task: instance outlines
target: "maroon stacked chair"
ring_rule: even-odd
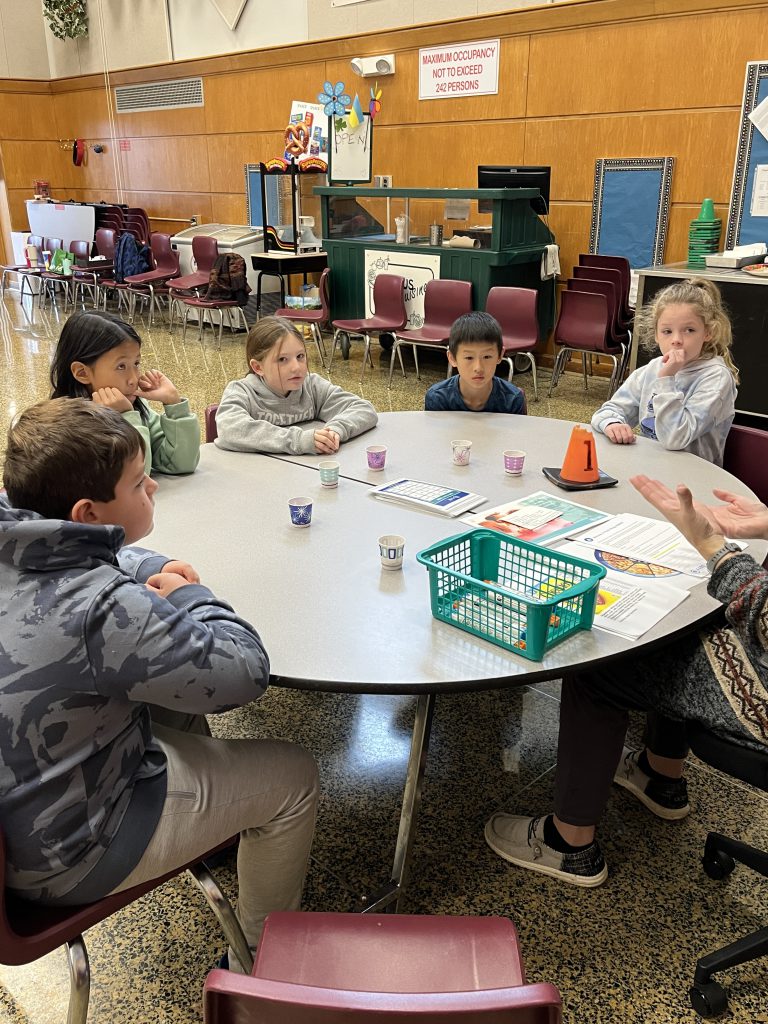
[[[581,353],[585,391],[587,387],[587,355],[605,356],[613,362],[613,370],[609,383],[609,397],[618,385],[618,379],[624,355],[623,347],[614,343],[610,331],[610,312],[607,297],[603,294],[570,290],[562,291],[560,310],[554,332],[554,343],[559,347],[553,371],[549,392],[549,397],[567,362],[574,353]]]

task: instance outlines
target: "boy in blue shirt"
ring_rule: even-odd
[[[524,414],[526,410],[525,394],[513,384],[495,375],[495,371],[501,360],[503,348],[501,327],[495,318],[485,312],[474,311],[458,317],[451,327],[447,357],[449,363],[459,373],[431,386],[425,396],[425,411],[469,411]]]

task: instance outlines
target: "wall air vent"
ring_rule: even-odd
[[[204,107],[202,78],[184,79],[115,87],[116,111],[122,113],[190,107]]]

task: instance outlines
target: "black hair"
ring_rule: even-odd
[[[451,353],[455,358],[459,344],[466,342],[496,344],[500,358],[503,350],[502,332],[498,321],[491,315],[483,311],[472,311],[457,318],[452,325],[450,330],[448,347]]]
[[[90,398],[91,394],[86,385],[76,379],[71,368],[74,361],[90,366],[103,355],[128,339],[141,345],[141,339],[134,327],[110,312],[98,310],[89,310],[73,314],[62,329],[52,361],[50,375],[52,389],[51,398]],[[145,423],[148,418],[148,409],[140,397],[133,406]]]

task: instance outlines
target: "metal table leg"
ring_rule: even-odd
[[[392,909],[397,912],[406,881],[420,802],[435,702],[435,693],[418,696],[398,832],[390,882],[374,893],[361,899],[360,908],[363,913],[377,912],[393,904]]]

